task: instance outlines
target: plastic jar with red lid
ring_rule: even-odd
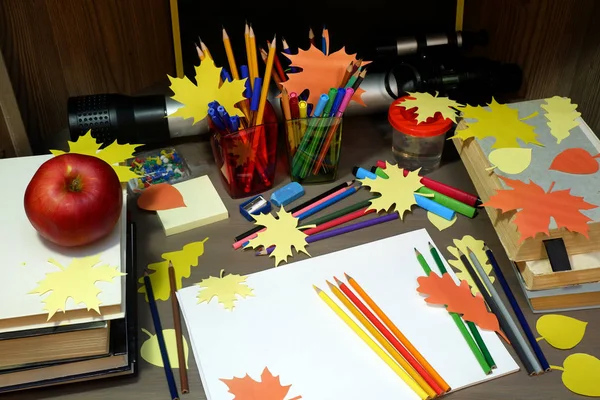
[[[423,122],[417,123],[416,107],[408,109],[401,104],[411,96],[404,96],[394,101],[389,108],[388,120],[393,129],[392,138],[392,151],[399,167],[411,170],[421,169],[421,174],[425,174],[434,170],[439,166],[444,145],[446,140],[445,135],[453,127],[453,121],[443,117],[439,113]]]

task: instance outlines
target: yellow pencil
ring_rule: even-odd
[[[210,59],[211,60],[213,59],[211,54],[209,50],[203,41],[199,38],[200,42],[200,46],[206,58]]]
[[[250,50],[252,61],[252,65],[253,71],[250,75],[253,83],[255,78],[260,77],[258,66],[258,56],[256,44],[256,38],[253,29],[252,24],[249,27],[249,36]]]
[[[427,394],[431,398],[436,397],[436,393],[420,374],[409,364],[399,352],[381,333],[342,292],[338,287],[327,281],[327,283],[334,294],[355,317],[380,344],[404,370]]]
[[[370,347],[417,395],[423,400],[430,398],[427,394],[402,368],[364,331],[360,328],[356,322],[349,317],[325,292],[313,285],[313,287],[319,296],[344,322]]]
[[[204,61],[205,57],[206,58],[204,54],[198,45],[195,44],[195,47],[200,60],[200,61]]]
[[[261,125],[263,122],[265,107],[267,99],[273,66],[276,49],[276,36],[271,43],[266,64],[265,72],[262,85],[259,105],[257,113],[255,125]]]
[[[245,28],[244,36],[245,44],[245,48],[247,60],[248,72],[248,76],[250,83],[252,90],[254,86],[254,81],[252,78],[252,69],[253,71],[252,62],[251,50],[250,46],[249,29],[248,23],[246,21]]]
[[[239,75],[232,48],[230,40],[226,32],[225,28],[223,28],[223,41],[228,61],[233,79],[239,80]]]

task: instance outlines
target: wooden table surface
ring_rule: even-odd
[[[205,251],[189,278],[183,280],[184,288],[218,273],[224,267],[229,273],[248,274],[273,267],[273,260],[265,257],[255,257],[252,252],[234,251],[231,246],[234,237],[251,228],[251,224],[240,215],[238,208],[243,199],[231,200],[222,185],[207,142],[201,141],[178,145],[179,150],[189,162],[194,174],[208,174],[229,210],[230,219],[166,238],[155,213],[140,211],[131,200],[129,208],[137,224],[138,238],[138,273],[142,271],[147,264],[161,260],[161,253],[180,249],[187,243],[209,238],[205,244]],[[486,242],[494,252],[533,330],[540,314],[533,314],[526,302],[490,221],[484,211],[471,220],[460,215],[454,226],[440,232],[428,221],[425,210],[417,208],[402,221],[397,220],[311,244],[309,250],[313,257],[425,227],[447,259],[452,257],[445,249],[456,238],[471,235]],[[0,398],[13,399],[35,399],[58,398],[66,400],[122,399],[135,400],[169,399],[169,394],[163,369],[153,366],[140,358],[138,377],[108,379],[10,394]],[[384,120],[368,117],[358,117],[345,119],[342,155],[337,182],[306,187],[306,195],[299,202],[314,196],[342,182],[353,178],[351,170],[354,165],[369,167],[379,159],[393,161],[390,138]],[[561,382],[561,371],[553,371],[537,377],[530,378],[522,367],[519,372],[449,394],[447,399],[490,399],[506,400],[513,399],[544,400],[582,398],[570,392]],[[551,348],[546,342],[540,342],[550,364],[560,366],[568,355],[575,353],[587,353],[600,358],[600,309],[564,313],[589,323],[584,339],[576,348],[566,351]],[[451,147],[451,142],[447,142],[447,151],[454,159],[443,164],[441,168],[428,176],[470,192],[475,191],[462,164]],[[148,337],[140,328],[154,332],[151,316],[143,295],[138,294],[139,342],[140,347]],[[184,399],[206,399],[194,359],[190,353],[189,364],[190,394],[180,396]],[[159,302],[158,306],[164,329],[173,327],[170,302]],[[367,190],[354,195],[327,211],[332,211],[369,197]],[[274,188],[289,182],[282,156]],[[307,256],[300,255],[289,260],[292,263]],[[179,387],[178,369],[174,372]],[[338,400],[334,399],[305,399],[310,400]],[[520,364],[511,348],[511,353]]]

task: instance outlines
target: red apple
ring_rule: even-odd
[[[27,187],[24,198],[24,207],[28,219],[41,236],[56,244],[69,247],[89,244],[107,235],[112,231],[120,217],[123,199],[121,184],[116,173],[108,163],[96,157],[78,154],[63,154],[44,162],[36,172]]]

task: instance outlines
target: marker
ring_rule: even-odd
[[[326,105],[329,100],[329,96],[325,94],[322,94],[315,108],[313,115],[315,117],[320,117]]]
[[[331,116],[336,116],[343,99],[345,95],[346,90],[343,88],[341,88],[337,90],[337,92],[333,105],[331,112]]]
[[[254,81],[254,88],[253,93],[251,99],[251,105],[250,107],[251,111],[256,111],[258,110],[261,92],[262,86],[262,78],[257,77]]]
[[[208,108],[208,113],[211,119],[218,129],[222,130],[226,130],[225,124],[221,120],[219,115],[215,108]]]
[[[308,106],[306,101],[303,100],[299,102],[299,113],[300,113],[299,117],[302,118],[307,118]]]
[[[345,90],[345,94],[337,113],[336,112],[336,117],[341,117],[342,115],[345,111],[351,99],[354,94],[354,90],[351,88],[349,88]]]
[[[241,75],[242,79],[246,78],[245,85],[244,97],[246,97],[246,99],[250,99],[252,95],[252,89],[250,84],[250,80],[248,79],[249,75],[248,65],[241,65],[240,67]]]

